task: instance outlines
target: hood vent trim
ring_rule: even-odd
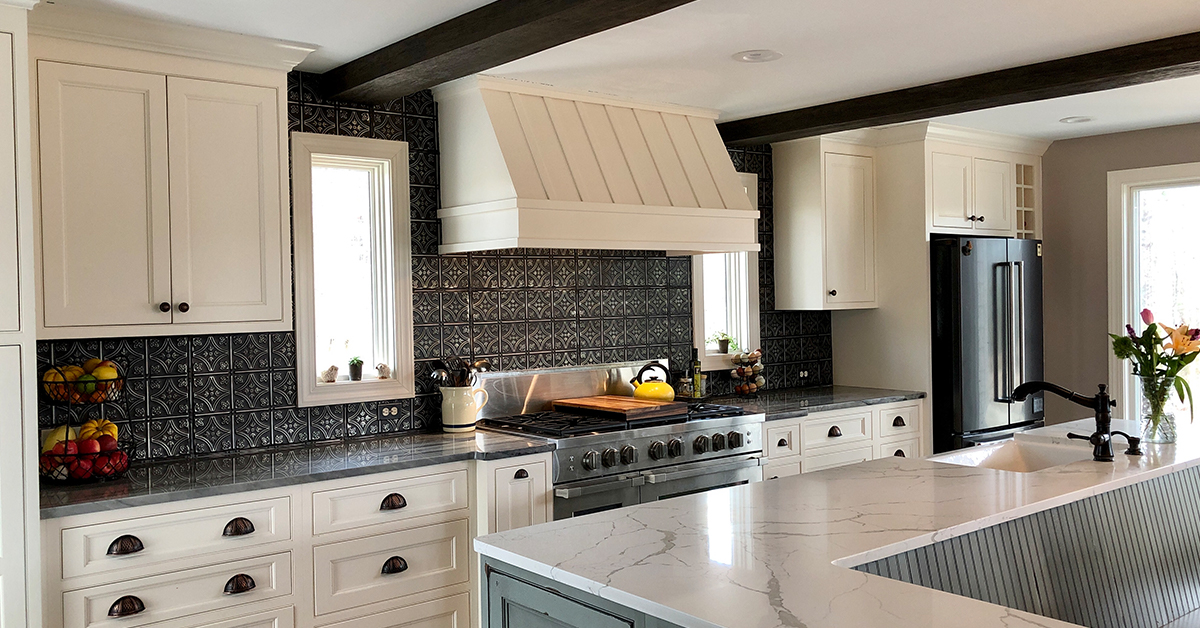
[[[515,81],[475,75],[434,89],[439,108],[442,242],[440,253],[519,248],[662,250],[693,252],[757,251],[757,211],[753,209],[715,126],[716,112],[683,107],[639,104],[588,94],[571,94]]]

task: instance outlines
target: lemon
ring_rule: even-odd
[[[98,380],[114,380],[120,376],[115,368],[106,366],[100,366],[90,372],[91,375]]]
[[[86,361],[82,366],[83,370],[87,373],[92,373],[95,369],[103,361],[98,358],[91,358]]]

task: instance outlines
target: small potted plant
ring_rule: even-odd
[[[726,354],[731,350],[738,351],[739,347],[736,341],[729,335],[722,331],[717,331],[705,341],[709,344],[717,344],[719,353]]]
[[[349,377],[351,381],[361,381],[362,377],[363,361],[360,357],[356,356],[349,360]]]

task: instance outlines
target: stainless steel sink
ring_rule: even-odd
[[[1005,442],[963,449],[932,456],[929,460],[962,466],[979,467],[1022,473],[1032,472],[1093,458],[1091,447],[1015,440]]]

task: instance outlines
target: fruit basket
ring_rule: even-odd
[[[110,361],[90,360],[82,366],[54,366],[43,372],[39,390],[46,403],[74,405],[97,404],[119,400],[125,385],[125,379],[116,364]]]
[[[762,373],[765,367],[762,361],[763,354],[761,350],[756,350],[749,352],[736,354],[731,357],[731,361],[736,367],[730,371],[734,394],[744,396],[753,395],[766,386],[766,380]]]
[[[70,406],[72,410],[66,413],[70,418],[66,423],[44,431],[39,459],[39,472],[44,482],[74,484],[113,480],[122,477],[129,467],[129,455],[120,447],[118,426],[104,417],[100,410],[107,403],[119,400],[125,385],[125,378],[120,368],[114,362],[92,359],[82,365],[54,366],[43,372],[39,389],[43,401],[53,406]]]

